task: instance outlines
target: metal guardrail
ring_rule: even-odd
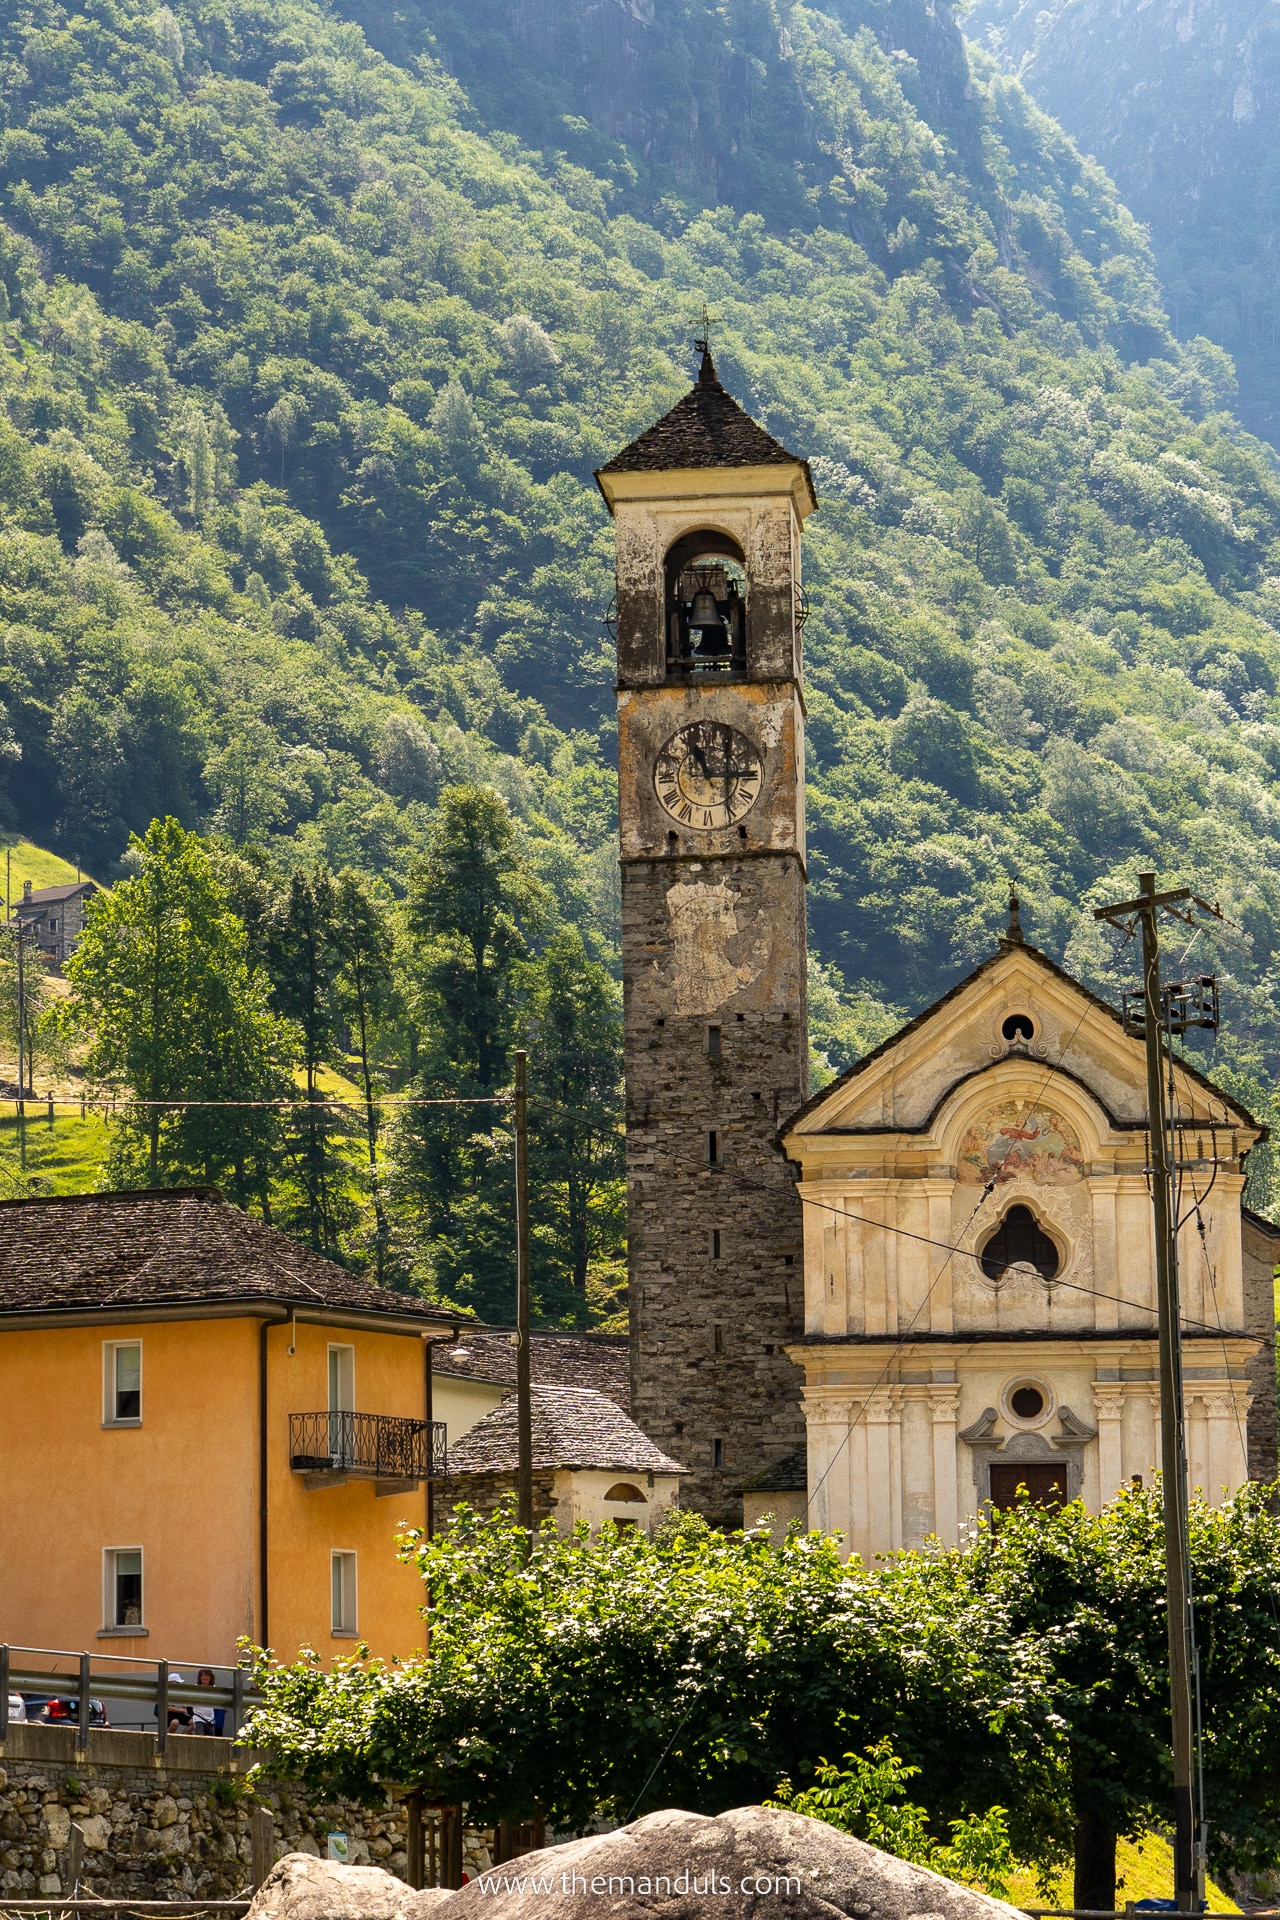
[[[247,1668],[210,1661],[143,1661],[134,1656],[115,1656],[77,1651],[21,1647],[4,1644],[0,1646],[0,1743],[7,1739],[10,1693],[32,1693],[76,1701],[76,1720],[36,1724],[75,1725],[79,1748],[87,1746],[93,1699],[141,1703],[151,1710],[143,1718],[155,1717],[158,1751],[165,1751],[171,1708],[191,1706],[225,1711],[224,1738],[237,1739],[248,1710],[261,1699]],[[194,1674],[204,1669],[215,1674],[215,1684],[201,1686],[184,1678],[188,1671]],[[75,1664],[70,1668],[28,1665],[31,1659]],[[0,1898],[0,1913],[13,1905]]]
[[[431,1422],[429,1447],[426,1421],[367,1413],[327,1412],[290,1414],[290,1461],[293,1472],[330,1473],[389,1480],[417,1480],[443,1477],[447,1471],[446,1426],[444,1422]]]

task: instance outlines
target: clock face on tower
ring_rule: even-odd
[[[667,740],[657,757],[654,770],[654,786],[664,810],[682,826],[705,830],[721,829],[741,819],[757,801],[763,777],[759,755],[747,737],[723,722],[702,721],[681,729]]]

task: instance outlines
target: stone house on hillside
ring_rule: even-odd
[[[11,921],[23,929],[45,955],[60,967],[64,964],[74,950],[85,923],[85,911],[89,900],[100,890],[96,882],[86,879],[36,890],[29,881],[24,884],[23,898],[13,909]]]

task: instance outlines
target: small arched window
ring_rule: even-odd
[[[633,1484],[625,1482],[616,1482],[605,1492],[605,1501],[647,1504],[645,1496],[641,1490]]]
[[[1058,1250],[1054,1242],[1044,1231],[1029,1208],[1016,1204],[1010,1208],[982,1249],[980,1265],[984,1274],[990,1280],[998,1280],[1008,1267],[1015,1264],[1030,1264],[1047,1281],[1055,1278],[1061,1264]]]

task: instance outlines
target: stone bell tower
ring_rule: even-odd
[[[616,523],[618,689],[632,1412],[641,1429],[692,1470],[682,1498],[714,1520],[740,1526],[742,1483],[804,1445],[800,1375],[783,1350],[803,1327],[802,1218],[793,1172],[776,1143],[777,1128],[807,1097],[803,699],[799,648],[801,525],[817,504],[808,467],[752,421],[723,388],[702,342],[699,382],[671,411],[601,469],[596,477]]]

